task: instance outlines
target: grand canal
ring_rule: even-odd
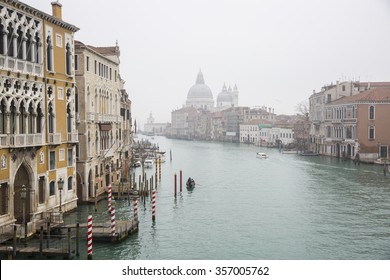
[[[206,259],[273,259],[277,260],[290,259],[390,259],[390,174],[384,177],[382,167],[374,165],[355,165],[351,162],[325,157],[304,157],[279,153],[278,149],[269,149],[246,145],[174,140],[156,136],[152,141],[159,144],[160,150],[167,151],[167,160],[162,166],[162,179],[158,186],[156,214],[156,222],[152,222],[151,203],[139,204],[140,231],[118,245],[93,243],[93,258],[104,260],[141,260],[162,259],[177,260]],[[93,205],[79,206],[78,211],[67,216],[67,222],[86,222],[88,214],[92,214],[95,220],[109,220],[107,209],[107,200],[101,200],[95,213]],[[183,192],[174,197],[174,173],[179,178],[180,169],[183,173],[183,181],[191,175],[198,184],[191,193],[183,187]],[[117,219],[125,219],[132,216],[132,207],[127,200],[118,200],[116,205]],[[265,151],[270,157],[265,160],[256,159],[257,151]],[[86,240],[82,248],[80,259],[86,259]],[[148,177],[156,171],[148,170]],[[138,179],[140,167],[135,170]],[[172,150],[172,162],[168,159]]]

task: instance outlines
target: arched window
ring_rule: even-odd
[[[52,104],[51,102],[49,103],[48,112],[49,133],[54,133],[54,120],[55,122],[54,115],[54,109]]]
[[[375,107],[373,106],[369,106],[369,120],[374,120],[375,118]]]
[[[67,132],[70,133],[72,132],[72,122],[70,104],[68,104],[67,107]]]
[[[0,24],[0,54],[1,54],[5,55],[4,44],[4,36],[5,34],[4,29],[4,25],[2,24]]]
[[[17,58],[19,59],[23,59],[23,30],[22,32],[20,25],[17,32],[18,37],[17,35]]]
[[[14,48],[13,33],[14,29],[11,23],[10,23],[8,27],[7,42],[8,46],[7,47],[7,55],[11,57],[15,56],[14,55]]]
[[[26,60],[28,61],[32,61],[32,56],[33,58],[32,51],[32,46],[33,44],[32,39],[32,35],[30,33],[30,29],[27,34],[26,49]]]
[[[71,47],[70,46],[68,42],[66,45],[66,71],[67,75],[72,75],[71,67],[72,57]]]
[[[55,195],[55,182],[53,181],[51,181],[49,185],[49,195],[51,196]]]
[[[33,129],[34,117],[34,109],[32,105],[32,103],[30,103],[30,106],[28,108],[28,125],[27,123],[28,129],[28,133],[32,134],[33,133],[34,133]]]
[[[6,134],[6,109],[5,102],[6,101],[2,100],[0,102],[0,134]]]
[[[375,138],[375,127],[373,126],[369,126],[368,137],[369,140],[374,140]]]
[[[24,102],[23,104],[22,102],[19,108],[19,133],[21,134],[25,134],[26,132],[25,122],[25,118],[26,110],[24,106]]]
[[[16,114],[16,108],[13,100],[11,103],[10,112],[10,132],[11,134],[15,134],[16,132],[16,118],[15,120]]]
[[[68,190],[72,190],[73,184],[73,177],[71,176],[72,177],[68,177],[68,183],[67,181],[68,186]]]
[[[47,39],[47,47],[46,51],[47,61],[47,70],[49,71],[53,71],[53,48],[52,41],[50,36],[48,36]]]
[[[41,132],[42,118],[42,111],[40,105],[40,103],[37,108],[36,126],[36,133],[41,133],[42,131]]]
[[[35,47],[34,50],[33,57],[34,55],[34,61],[37,63],[42,63],[41,59],[40,58],[41,45],[39,35],[38,37],[38,33],[36,33],[35,38],[35,43],[33,43]]]

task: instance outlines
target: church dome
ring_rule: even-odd
[[[213,97],[211,89],[205,84],[202,72],[200,70],[197,77],[196,82],[190,89],[187,96],[187,100],[196,99],[209,99],[213,102]]]
[[[222,90],[218,95],[217,98],[217,102],[218,104],[223,103],[231,103],[233,102],[233,98],[230,92],[226,90],[226,86],[224,84]]]

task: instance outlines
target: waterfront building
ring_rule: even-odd
[[[80,110],[77,125],[79,133],[79,145],[77,157],[77,173],[78,195],[80,201],[88,201],[104,193],[109,185],[119,185],[122,172],[127,172],[126,165],[130,167],[131,121],[131,103],[124,87],[124,82],[120,75],[120,51],[118,45],[107,47],[96,47],[77,41],[75,43],[77,64],[76,75],[76,85]]]
[[[242,143],[255,144],[259,143],[259,125],[263,122],[259,120],[251,120],[251,121],[240,124],[240,142]]]
[[[329,103],[325,106],[326,112],[325,117],[326,137],[324,151],[328,155],[345,158],[355,158],[357,153],[359,153],[359,160],[366,162],[373,162],[379,158],[388,159],[388,155],[390,142],[390,135],[389,131],[390,123],[389,113],[390,107],[390,87],[378,87],[367,90],[356,95],[344,97]]]
[[[352,96],[370,88],[377,88],[390,87],[390,82],[372,82],[346,81],[340,83],[337,80],[336,84],[326,85],[322,87],[320,92],[313,91],[313,93],[309,98],[309,117],[311,125],[310,132],[310,150],[322,154],[328,154],[331,152],[325,150],[325,142],[327,131],[324,123],[325,121],[325,108],[326,104],[346,96]],[[339,156],[339,153],[335,153]]]
[[[275,120],[276,116],[273,108],[268,108],[265,106],[260,107],[247,108],[247,110],[245,110],[244,121],[244,122],[248,122],[252,120],[266,120],[272,122]]]
[[[167,131],[168,123],[156,123],[154,118],[152,115],[152,113],[150,113],[150,114],[145,125],[144,126],[144,132],[148,135],[163,135],[167,134]]]
[[[74,34],[79,28],[62,21],[62,5],[56,1],[52,3],[52,16],[19,1],[10,0],[0,3],[0,112],[0,225],[5,231],[8,225],[17,224],[19,234],[32,235],[39,226],[56,216],[60,218],[62,213],[73,209],[77,206],[75,146],[78,141],[75,120],[75,109],[74,48]]]
[[[193,139],[194,131],[195,131],[194,126],[194,120],[197,114],[197,109],[191,106],[192,107],[184,107],[180,109],[172,111],[171,116],[171,120],[172,120],[171,124],[170,137],[173,137],[181,139]]]

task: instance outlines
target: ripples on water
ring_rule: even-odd
[[[151,206],[148,202],[139,206],[140,231],[118,245],[94,244],[94,259],[390,259],[390,176],[384,178],[381,167],[372,165],[359,165],[325,157],[304,157],[282,154],[277,150],[244,145],[171,140],[156,136],[155,142],[159,143],[160,149],[166,151],[167,162],[163,164],[162,179],[157,195],[157,216],[155,224],[151,219]],[[101,201],[97,216],[91,206],[80,206],[78,212],[67,218],[85,220],[89,211],[98,219],[110,221],[107,211],[107,201]],[[127,206],[127,201],[118,201],[117,206],[117,217],[122,219],[131,217],[132,206]],[[179,178],[179,170],[183,170],[183,193],[179,193],[176,200],[173,195],[174,173]],[[198,184],[192,193],[184,189],[185,181],[191,175]],[[256,159],[255,153],[260,150],[269,154],[269,160]],[[172,149],[173,161],[169,161],[169,149]],[[154,171],[148,170],[148,176],[153,175]]]

